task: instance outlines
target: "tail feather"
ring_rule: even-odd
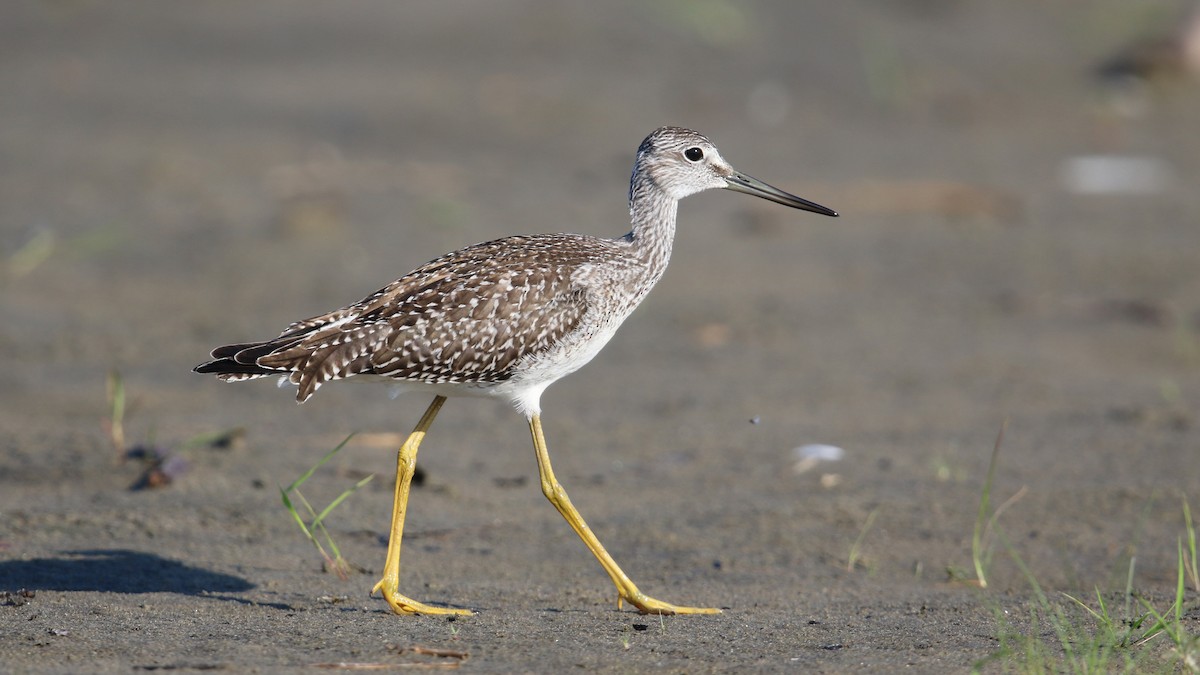
[[[253,365],[258,365],[259,359],[285,351],[293,347],[304,338],[298,337],[287,340],[277,340],[260,343],[251,343],[244,345],[232,355],[233,360],[240,364]],[[289,369],[288,365],[283,365],[279,367],[269,366],[274,369]]]
[[[214,360],[218,360],[232,357],[239,352],[244,350],[266,344],[265,342],[250,342],[246,343],[240,343],[220,346],[212,350],[210,355]]]
[[[253,364],[240,363],[229,357],[215,359],[201,364],[192,369],[195,373],[225,375],[258,376],[267,376],[279,372]]]
[[[307,362],[313,355],[307,350],[294,348],[304,338],[300,336],[263,342],[242,343],[218,347],[212,351],[213,359],[196,366],[192,371],[204,374],[215,374],[221,381],[232,382],[271,376],[290,376],[291,383],[299,385],[297,400],[304,403],[328,377],[316,377],[312,374],[305,374]],[[260,365],[260,360],[272,356],[270,365]]]
[[[296,324],[274,340],[233,344],[218,347],[212,351],[212,359],[195,367],[193,372],[216,375],[223,381],[237,381],[281,374],[297,387],[296,401],[304,402],[325,382],[371,371],[373,367],[369,346],[386,338],[389,327],[383,324],[375,324],[350,331],[343,331],[340,325],[325,325],[312,321]]]
[[[218,347],[211,351],[212,359],[195,367],[193,372],[222,375],[242,375],[263,376],[291,371],[296,364],[273,364],[269,366],[260,365],[259,360],[264,357],[290,349],[303,339],[303,336],[286,339],[231,344]]]

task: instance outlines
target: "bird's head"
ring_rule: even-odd
[[[783,191],[738,171],[724,159],[712,141],[700,133],[680,127],[662,127],[645,138],[638,149],[631,190],[636,190],[638,178],[647,179],[656,187],[671,198],[677,200],[708,189],[722,188],[749,194],[788,206],[830,216],[838,216],[835,211]]]

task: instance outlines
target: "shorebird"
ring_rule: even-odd
[[[582,367],[596,355],[657,282],[667,268],[675,232],[678,201],[692,194],[715,188],[729,189],[826,216],[838,216],[835,211],[785,192],[734,169],[705,135],[681,127],[662,127],[645,138],[637,150],[628,196],[632,230],[614,239],[575,234],[545,234],[507,237],[463,248],[429,262],[356,303],[329,313],[292,323],[275,339],[222,346],[212,351],[212,359],[193,369],[229,382],[274,376],[297,387],[296,400],[303,404],[326,382],[352,377],[382,379],[406,389],[435,394],[432,402],[399,450],[390,537],[382,579],[374,586],[396,614],[472,614],[468,609],[428,605],[399,593],[400,552],[407,504],[419,446],[448,396],[488,396],[506,399],[527,419],[536,455],[542,491],[601,564],[617,588],[619,608],[626,601],[645,614],[712,614],[719,609],[675,605],[646,596],[625,574],[584,521],[553,472],[542,428],[540,399],[547,386]]]

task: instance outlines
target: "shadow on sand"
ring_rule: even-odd
[[[254,588],[253,584],[239,577],[205,570],[153,554],[123,549],[100,549],[94,550],[64,551],[57,557],[1,561],[0,566],[0,589],[17,589],[63,591],[93,591],[135,594],[140,593],[165,592],[187,595],[239,592]]]

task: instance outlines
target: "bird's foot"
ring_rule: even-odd
[[[638,591],[631,593],[620,592],[618,606],[623,599],[638,609],[641,614],[675,615],[680,614],[718,614],[722,611],[717,608],[712,608],[680,606],[657,600]]]
[[[397,586],[394,582],[389,584],[387,579],[383,579],[376,584],[369,595],[373,596],[377,592],[381,592],[384,598],[395,613],[402,615],[414,614],[429,615],[472,615],[475,613],[469,609],[438,607],[429,605],[409,598],[399,593]]]

